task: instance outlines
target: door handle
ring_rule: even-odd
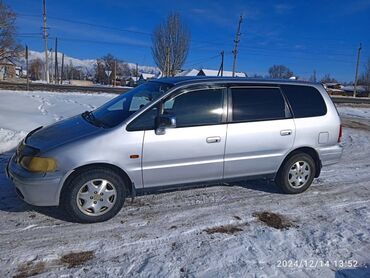
[[[207,137],[206,140],[207,143],[216,143],[221,142],[221,137],[217,136],[213,136],[215,137]]]
[[[289,130],[281,130],[280,133],[281,136],[287,136],[292,134],[292,130],[288,129]]]

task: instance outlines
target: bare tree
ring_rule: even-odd
[[[1,0],[0,1],[0,59],[9,58],[15,57],[19,55],[22,50],[22,46],[17,43],[15,35],[16,33],[16,28],[15,24],[16,18],[16,14]]]
[[[40,80],[42,76],[42,71],[44,63],[43,62],[40,58],[36,58],[38,59],[33,60],[30,65],[30,78],[33,80]]]
[[[114,76],[119,77],[125,76],[129,76],[131,72],[127,64],[127,63],[124,62],[115,57],[111,54],[107,54],[99,59],[97,59],[96,70],[95,78],[96,82],[103,84],[112,84],[112,82],[114,78]],[[110,76],[106,76],[106,71],[111,71],[111,72]]]
[[[319,81],[322,83],[337,83],[337,80],[336,79],[331,77],[330,74],[325,74],[324,77]]]
[[[168,16],[166,21],[161,24],[154,30],[152,38],[152,54],[155,62],[165,76],[174,76],[178,70],[180,70],[183,65],[184,64],[188,54],[190,42],[190,33],[185,25],[182,21],[178,13],[170,13]]]
[[[268,71],[269,73],[270,78],[287,79],[293,76],[294,75],[292,71],[287,67],[283,65],[272,65],[274,66],[270,67]]]

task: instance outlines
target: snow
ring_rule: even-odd
[[[343,136],[344,154],[340,163],[324,168],[320,176],[309,190],[299,195],[283,195],[273,184],[264,180],[239,182],[216,186],[140,196],[133,201],[127,200],[123,209],[116,217],[104,223],[85,225],[66,222],[62,213],[54,208],[35,208],[24,203],[15,196],[13,185],[6,179],[4,171],[0,170],[0,277],[39,273],[41,277],[190,277],[370,277],[370,170],[370,129],[345,128]],[[4,168],[12,152],[10,151],[27,132],[40,125],[44,125],[97,106],[110,99],[116,95],[98,94],[0,91],[0,140],[1,144],[0,169]],[[256,218],[254,213],[264,211],[278,213],[292,224],[286,229],[277,229],[267,226]],[[339,112],[353,120],[369,118],[369,107],[341,106]],[[93,256],[82,264],[74,267],[69,266],[63,255],[92,250]],[[220,226],[236,228],[235,233],[209,233],[206,231],[218,230]],[[279,267],[279,261],[295,260],[302,266]],[[348,264],[350,260],[356,260],[358,265],[354,269],[346,265],[340,267],[341,262]]]
[[[145,80],[155,78],[155,74],[142,73],[140,76],[140,78],[144,79]]]
[[[54,93],[38,91],[32,91],[28,92],[22,91],[12,91],[0,90],[0,140],[1,144],[0,149],[0,154],[15,147],[22,138],[30,131],[40,126],[49,124],[85,111],[94,109],[117,95],[111,94],[99,94],[63,93]]]
[[[344,105],[340,104],[336,106],[341,116],[346,117],[351,117],[361,119],[369,119],[370,121],[370,106],[366,105],[349,105],[351,104]],[[359,106],[363,106],[360,108],[359,110]]]
[[[185,70],[175,75],[178,76],[197,76],[199,72],[199,70],[195,69],[191,69],[189,70]]]
[[[204,73],[204,76],[218,76],[218,70],[205,69],[201,69],[200,72],[200,74]],[[226,77],[232,77],[232,71],[223,71],[223,76]],[[235,72],[235,77],[246,77],[246,74],[242,72]]]

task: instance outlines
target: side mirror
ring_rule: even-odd
[[[168,128],[175,128],[176,126],[176,117],[172,115],[160,115],[162,116],[157,116],[155,119],[155,131],[156,135],[161,135],[165,134],[165,130]]]

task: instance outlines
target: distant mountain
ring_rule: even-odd
[[[64,64],[67,65],[74,64],[72,65],[87,74],[94,75],[96,63],[96,59],[81,59],[75,58],[65,55],[64,60]],[[138,69],[140,73],[149,73],[159,75],[159,68],[151,66],[138,65]],[[40,52],[31,50],[29,52],[29,64],[34,60],[39,58],[43,61],[45,60],[45,56],[44,52]],[[26,62],[24,57],[20,57],[16,62],[19,66],[25,67]],[[60,66],[62,59],[62,53],[58,52],[58,62]],[[130,69],[134,69],[137,65],[133,63],[127,63]],[[54,52],[51,54],[49,54],[52,60],[48,62],[54,62]]]

